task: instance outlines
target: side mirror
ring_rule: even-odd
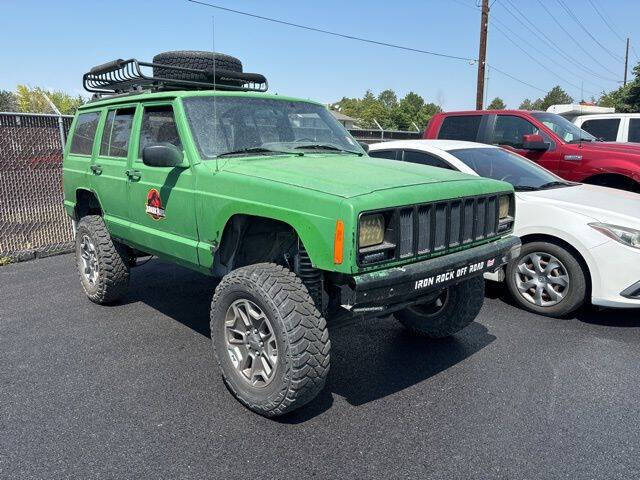
[[[142,154],[143,163],[148,166],[161,167],[175,167],[181,165],[183,161],[183,154],[175,145],[168,143],[160,143],[162,144],[151,145],[144,148]]]
[[[545,151],[549,149],[549,144],[545,142],[543,137],[538,134],[530,134],[522,136],[522,148],[526,150],[537,151]]]
[[[358,142],[359,144],[363,149],[367,154],[369,151],[369,145],[366,143],[362,142]]]

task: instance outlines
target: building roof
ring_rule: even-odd
[[[336,110],[330,110],[330,111],[335,118],[340,121],[350,121],[355,122],[358,120],[342,113]]]

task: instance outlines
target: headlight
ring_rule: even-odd
[[[588,225],[607,236],[625,245],[640,249],[640,230],[637,230],[625,227],[601,223],[591,223]]]
[[[510,212],[511,196],[504,195],[499,197],[499,220],[503,220],[510,216]]]
[[[385,232],[384,217],[382,214],[373,214],[360,217],[359,230],[359,247],[362,248],[377,245],[382,243],[384,239],[384,230]]]

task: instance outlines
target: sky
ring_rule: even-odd
[[[448,110],[475,108],[477,65],[467,60],[456,60],[364,43],[238,15],[182,0],[112,0],[108,1],[76,0],[0,0],[0,89],[13,90],[19,83],[87,95],[81,84],[82,74],[93,66],[118,58],[136,58],[149,61],[157,53],[169,50],[211,50],[215,43],[215,50],[241,58],[245,70],[266,74],[272,92],[331,103],[345,97],[361,97],[368,88],[376,94],[385,89],[393,89],[401,97],[411,90]],[[615,32],[609,29],[588,0],[491,0],[487,63],[530,85],[524,84],[488,68],[488,99],[499,96],[513,109],[525,98],[536,99],[558,83],[575,99],[586,98],[618,87],[623,75],[624,37],[632,33],[631,43],[640,56],[640,0],[594,0]],[[201,0],[216,5],[368,39],[467,58],[478,58],[480,12],[474,0],[404,0],[398,3],[380,0],[271,0]],[[558,2],[563,2],[586,28],[582,29]],[[542,31],[555,47],[548,46],[534,28]],[[639,59],[630,53],[630,69]],[[518,9],[530,22],[528,31]]]

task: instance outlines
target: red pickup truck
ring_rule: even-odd
[[[423,135],[424,139],[440,139],[463,140],[498,145],[521,154],[562,177],[569,180],[640,192],[640,145],[628,143],[602,142],[559,115],[547,112],[515,110],[479,110],[477,111],[449,112],[437,114],[431,119]]]

